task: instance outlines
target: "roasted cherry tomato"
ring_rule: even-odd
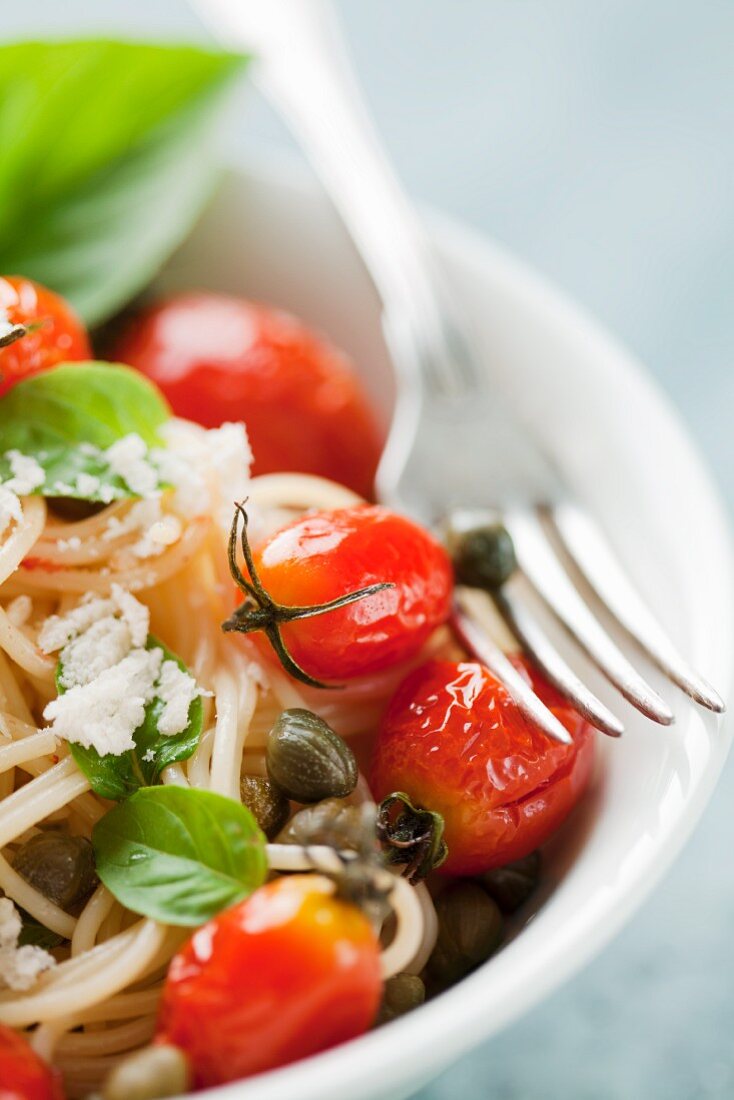
[[[85,329],[71,308],[61,297],[37,283],[20,276],[0,277],[0,341],[9,327],[21,325],[27,329],[26,335],[0,348],[0,396],[22,378],[49,368],[60,362],[90,359],[92,354]]]
[[[297,875],[276,879],[199,929],[171,962],[163,993],[157,1038],[179,1047],[190,1058],[197,1086],[213,1086],[272,1069],[318,1052],[362,1034],[374,1021],[381,995],[379,945],[366,917],[359,909],[335,896],[333,883],[320,875]]]
[[[25,1040],[19,1033],[0,1024],[0,1100],[64,1100],[60,1077],[38,1057]]]
[[[112,358],[135,366],[159,386],[178,415],[210,427],[241,418],[246,424],[253,452],[255,472],[297,471],[325,476],[344,484],[364,496],[370,496],[380,451],[380,438],[374,417],[352,365],[341,352],[289,314],[233,296],[191,291],[159,303],[135,319],[116,347]]]
[[[394,586],[347,606],[282,626],[282,636],[292,657],[310,676],[333,682],[382,670],[416,655],[431,633],[448,617],[452,584],[452,566],[444,549],[427,531],[411,521],[382,507],[365,505],[307,515],[275,533],[254,553],[255,565],[264,588],[279,605],[320,605],[373,584],[387,581]]]
[[[442,869],[461,875],[474,875],[524,857],[546,841],[576,804],[589,781],[593,759],[593,731],[528,662],[517,657],[516,661],[539,696],[573,736],[573,743],[567,746],[551,739],[525,718],[504,687],[481,665],[471,662],[430,661],[410,674],[398,690],[383,719],[374,754],[372,780],[374,793],[380,799],[395,791],[404,791],[417,803],[444,816],[449,857]]]

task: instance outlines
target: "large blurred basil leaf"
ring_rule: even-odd
[[[0,272],[23,274],[43,282],[67,297],[91,326],[105,319],[140,290],[184,237],[213,186],[216,171],[207,141],[220,95],[246,61],[242,56],[187,47],[168,47],[110,41],[30,42],[0,47]]]

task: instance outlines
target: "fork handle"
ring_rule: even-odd
[[[464,346],[463,326],[455,320],[455,307],[434,258],[427,237],[388,162],[353,75],[333,9],[327,0],[192,0],[202,17],[224,40],[255,51],[254,76],[261,89],[280,112],[301,144],[344,220],[376,286],[383,305],[383,324],[401,389],[410,388],[415,396],[423,382],[434,392],[465,393],[469,382],[480,383],[468,348]]]

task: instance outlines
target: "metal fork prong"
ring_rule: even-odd
[[[712,687],[696,673],[679,653],[665,632],[634,588],[613,553],[606,539],[594,520],[574,505],[565,503],[548,511],[563,544],[583,575],[611,614],[671,680],[698,703],[719,714],[725,710],[725,704]]]
[[[609,736],[618,737],[624,732],[624,725],[583,683],[568,665],[542,629],[533,615],[510,590],[511,586],[507,586],[493,594],[495,605],[510,629],[543,672],[547,678],[572,705],[576,711],[596,728]]]
[[[628,701],[649,718],[663,725],[674,723],[674,714],[665,702],[635,670],[597,621],[577,591],[548,540],[537,514],[527,510],[506,512],[504,519],[512,537],[521,569],[556,617],[608,679]]]
[[[487,668],[507,689],[521,710],[547,734],[553,739],[566,744],[573,743],[570,734],[535,694],[522,676],[499,647],[493,642],[485,630],[479,626],[457,600],[452,611],[452,626],[459,640],[470,653]]]

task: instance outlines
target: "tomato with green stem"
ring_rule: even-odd
[[[248,575],[242,574],[235,559],[238,513],[232,525],[229,557],[232,576],[247,598],[222,627],[227,631],[254,632],[272,645],[287,671],[304,682],[319,687],[381,671],[416,656],[434,629],[447,620],[454,577],[449,557],[439,542],[418,524],[383,507],[364,505],[308,514],[278,531],[253,551],[247,537],[247,518],[243,508],[242,548]]]
[[[19,276],[0,277],[0,397],[21,379],[52,367],[61,362],[90,359],[92,354],[85,328],[70,306],[56,293],[33,281]]]
[[[593,730],[526,659],[518,657],[513,660],[540,698],[572,735],[571,745],[554,741],[524,716],[505,688],[480,663],[431,660],[410,674],[399,688],[383,718],[372,760],[372,790],[380,800],[397,791],[406,792],[415,803],[442,816],[448,855],[442,870],[461,875],[475,875],[524,857],[542,845],[560,825],[583,794],[591,774],[594,751]]]
[[[317,874],[300,874],[274,880],[199,929],[172,960],[163,991],[157,1035],[158,1041],[175,1045],[189,1057],[197,1087],[211,1087],[273,1069],[314,1054],[366,1032],[375,1018],[381,998],[380,947],[367,917],[354,904],[338,897],[333,881]]]

